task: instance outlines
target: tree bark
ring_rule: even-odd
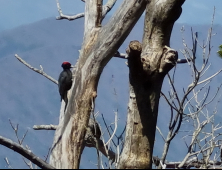
[[[69,100],[65,114],[63,112],[63,104],[60,113],[60,121],[57,129],[55,133],[54,142],[52,148],[52,152],[50,156],[50,164],[57,168],[68,168],[75,169],[79,168],[79,165],[83,148],[83,144],[86,128],[87,127],[91,111],[94,106],[95,99],[97,94],[97,87],[99,79],[104,67],[121,45],[145,9],[146,4],[149,0],[132,0],[134,1],[125,0],[116,13],[104,27],[100,27],[98,23],[100,14],[101,13],[100,8],[97,3],[102,1],[88,0],[84,3],[86,4],[85,19],[85,28],[83,45],[81,50],[79,59],[76,65],[76,68],[74,72],[74,78],[72,87],[69,94]]]
[[[182,11],[181,7],[185,0],[154,0],[147,4],[146,9],[143,40],[142,45],[137,41],[131,42],[127,51],[129,56],[128,60],[130,87],[130,95],[128,107],[128,115],[124,148],[120,158],[118,168],[123,169],[141,169],[152,168],[152,158],[158,112],[159,101],[162,84],[165,76],[175,65],[178,58],[178,55],[176,51],[168,47],[172,30],[174,23],[178,18]]]

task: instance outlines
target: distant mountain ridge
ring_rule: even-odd
[[[9,118],[15,124],[19,123],[21,137],[26,130],[30,129],[24,144],[27,144],[35,154],[43,158],[44,155],[47,155],[48,148],[52,144],[54,132],[44,131],[36,131],[32,130],[32,125],[47,124],[57,124],[59,115],[60,103],[60,99],[57,86],[42,76],[30,70],[18,61],[13,55],[17,54],[34,67],[39,68],[40,63],[43,67],[45,72],[56,79],[62,69],[60,64],[64,61],[69,61],[74,65],[78,57],[82,42],[84,26],[82,18],[74,21],[60,20],[55,20],[55,18],[48,18],[28,25],[24,25],[10,30],[0,32],[0,94],[1,98],[0,103],[0,135],[4,136],[17,141],[8,121]],[[124,123],[118,132],[120,132],[126,120],[127,105],[128,97],[128,69],[124,59],[113,58],[106,66],[100,80],[98,90],[98,96],[96,104],[96,110],[104,114],[108,123],[114,122],[113,111],[118,107],[120,122]],[[0,145],[0,168],[7,168],[3,157],[8,157],[11,162],[13,168],[27,168],[19,155]],[[129,42],[133,40],[142,40],[143,28],[143,22],[141,18],[129,36],[121,47],[119,51],[124,53]],[[220,67],[222,60],[216,57],[217,48],[222,42],[221,38],[222,32],[222,25],[215,25],[213,31],[217,32],[217,36],[212,39],[212,44],[215,48],[211,51],[214,53],[214,68]],[[171,47],[179,51],[182,47],[181,30],[182,24],[175,24],[171,40]],[[209,26],[202,25],[200,26],[193,26],[193,30],[199,32],[200,40],[204,39]],[[185,32],[185,38],[190,39],[190,26],[184,23],[185,30],[189,30]],[[92,153],[90,157],[82,161],[92,160],[96,158]],[[91,166],[82,164],[82,168],[88,168]],[[86,149],[85,154],[93,152],[91,150]],[[117,94],[117,96],[114,95],[114,87]],[[182,58],[181,52],[178,57]]]

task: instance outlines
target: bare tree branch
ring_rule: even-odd
[[[112,9],[115,4],[117,0],[108,0],[108,1],[103,7],[103,14],[102,12],[103,19],[105,17],[108,12]]]
[[[6,156],[4,159],[6,163],[8,166],[8,168],[13,169],[9,162],[8,158]]]
[[[51,81],[56,84],[58,84],[58,81],[54,79],[50,76],[45,73],[41,67],[41,70],[37,69],[33,67],[29,64],[26,62],[16,54],[15,55],[15,56],[19,61],[32,70],[42,75]]]
[[[18,153],[20,154],[35,164],[41,168],[46,169],[55,169],[55,167],[54,167],[49,164],[45,162],[41,159],[35,155],[29,150],[25,149],[23,146],[16,143],[9,139],[5,138],[1,136],[0,137],[0,144],[7,147],[12,150],[13,150]]]
[[[98,169],[100,169],[100,164],[101,160],[100,162],[101,159],[99,151],[99,146],[98,141],[101,135],[101,129],[100,131],[99,126],[96,121],[95,116],[94,110],[95,108],[95,104],[93,99],[92,97],[91,106],[91,114],[93,118],[94,119],[90,119],[89,122],[90,125],[91,123],[91,129],[87,132],[90,133],[91,138],[92,136],[95,137],[95,143],[96,141],[95,145],[96,143],[95,147],[97,152]],[[92,131],[94,130],[94,135]],[[97,135],[98,134],[100,135]]]
[[[95,139],[97,138],[92,136],[94,135],[89,135],[94,133],[92,132],[91,133],[91,129],[89,130],[88,128],[87,132],[84,144],[85,144],[86,147],[92,147],[98,148],[99,151],[105,155],[103,156],[109,157],[112,162],[116,161],[115,160],[115,153],[113,151],[109,150],[108,149],[108,153],[107,155],[105,147],[104,145],[102,141],[103,140],[97,139]],[[34,125],[33,128],[35,130],[56,130],[57,126],[58,125]],[[98,142],[98,147],[96,146],[97,140]],[[97,132],[96,132],[95,133],[99,133]]]
[[[113,113],[115,113],[115,120],[114,125],[115,123],[115,128],[112,135],[111,135],[110,139],[106,142],[105,146],[107,146],[113,138],[116,132],[117,128],[117,124],[118,120],[117,119],[118,117],[117,116],[118,112],[117,111]]]
[[[18,123],[15,128],[15,125],[14,127],[10,119],[9,120],[10,124],[15,133],[17,139],[19,144],[22,145],[23,142],[28,132],[28,130],[26,131],[22,138],[23,139],[20,139],[18,133],[19,125]]]
[[[106,152],[107,148],[105,148],[103,141],[100,139],[96,139],[96,137],[90,136],[89,138],[85,139],[84,143],[85,145],[85,146],[89,147],[93,147],[97,148],[96,144],[97,146],[98,144],[98,149],[103,155],[107,157],[113,162],[115,161],[116,154],[112,151],[110,150],[109,149],[107,154],[107,150]]]
[[[65,15],[61,13],[59,14],[61,15],[55,18],[58,20],[66,19],[70,21],[78,19],[83,17],[86,15],[84,13],[80,13],[72,16]]]
[[[85,17],[85,13],[80,13],[72,16],[68,15],[65,15],[63,14],[58,0],[56,0],[57,2],[57,6],[59,14],[59,16],[55,18],[58,20],[65,19],[72,21],[70,20],[73,20],[78,19],[84,17]],[[102,8],[102,12],[101,21],[102,21],[108,12],[112,9],[115,4],[117,0],[108,0],[108,1]],[[80,0],[83,2],[85,2],[85,0]]]
[[[45,163],[47,161],[50,155],[51,149],[50,147],[48,150],[48,152],[46,156],[44,156],[45,158]]]
[[[62,12],[60,5],[58,0],[56,0],[57,4],[58,12],[60,16],[56,17],[57,20],[66,19],[71,20],[69,21],[77,19],[84,17],[85,14],[83,13],[77,14],[73,16],[64,15]],[[83,2],[85,2],[84,0]]]
[[[23,160],[25,163],[29,168],[30,169],[34,169],[31,161],[29,162],[28,163],[24,157],[23,156]]]
[[[172,107],[175,111],[179,112],[177,108],[173,106],[169,100],[163,92],[161,92],[161,94],[164,98],[170,107]]]
[[[211,50],[211,48],[209,45],[208,54],[205,54],[207,45],[211,43],[212,31],[212,26],[208,34],[207,42],[201,47],[203,51],[203,62],[201,67],[199,71],[195,63],[197,49],[197,45],[199,45],[198,40],[198,35],[197,31],[194,35],[192,28],[191,30],[192,36],[192,48],[189,48],[185,41],[183,37],[183,44],[185,48],[182,52],[185,58],[183,59],[177,60],[177,63],[187,63],[190,67],[192,74],[193,79],[191,84],[188,87],[186,93],[184,90],[184,95],[180,101],[178,94],[179,94],[175,87],[174,82],[174,77],[172,80],[168,73],[169,82],[172,88],[172,92],[169,92],[170,96],[171,102],[170,102],[165,95],[164,97],[171,108],[171,117],[168,135],[166,141],[164,145],[164,149],[161,160],[163,164],[165,164],[165,160],[169,147],[171,141],[178,133],[183,120],[183,115],[187,115],[187,116],[192,114],[192,119],[198,124],[198,127],[195,129],[191,143],[188,148],[188,153],[184,159],[181,163],[182,164],[176,165],[180,167],[179,168],[183,167],[189,158],[190,158],[193,151],[193,147],[197,144],[197,137],[202,131],[202,125],[199,121],[199,114],[203,112],[204,107],[214,100],[219,91],[217,91],[215,96],[208,102],[206,102],[209,94],[209,87],[207,91],[203,96],[205,96],[199,101],[197,100],[197,96],[205,87],[210,81],[213,78],[221,72],[222,70],[219,70],[218,72],[204,80],[200,81],[200,77],[209,69],[208,62]],[[187,106],[188,104],[192,106],[193,110],[191,114],[186,114],[183,112],[187,109],[190,110]],[[195,93],[195,88],[202,83],[207,83],[196,92]],[[171,125],[173,113],[173,108],[177,112],[173,122]],[[177,106],[171,105],[175,99],[177,102]],[[193,91],[194,95],[188,98],[188,95]],[[194,99],[197,104],[192,104],[190,101]],[[201,123],[210,123],[207,117],[207,121]],[[163,165],[159,164],[160,169]],[[186,99],[188,101],[185,103]],[[175,127],[177,129],[174,131]],[[211,152],[212,155],[212,149]]]
[[[209,122],[205,121],[193,132],[193,135],[191,143],[188,149],[188,153],[185,157],[183,161],[177,166],[180,168],[184,166],[184,165],[187,161],[190,156],[191,152],[192,152],[192,148],[195,146],[193,145],[195,141],[199,134],[202,130],[207,124]]]
[[[178,59],[177,62],[177,64],[182,64],[187,63],[191,61],[191,59]]]
[[[201,84],[207,81],[208,81],[213,78],[217,75],[222,71],[222,69],[220,70],[213,75],[202,81],[197,83],[197,85]]]
[[[126,59],[128,58],[128,55],[124,53],[119,53],[119,51],[117,51],[114,55],[113,57],[116,57]],[[182,64],[187,63],[191,61],[190,59],[186,60],[188,59],[178,59],[177,62],[177,64]]]
[[[162,138],[164,142],[166,142],[166,138],[165,140],[164,136],[158,126],[156,126],[156,127]]]
[[[91,119],[90,118],[88,127],[86,127],[86,133],[84,143],[85,146],[90,147],[94,147],[98,150],[105,156],[110,160],[112,161],[112,163],[115,161],[116,155],[115,153],[107,148],[102,140],[100,139],[101,135],[101,131],[98,124],[95,119],[95,116],[94,119]],[[97,153],[98,155],[99,157],[99,153]],[[98,165],[100,161],[99,160]],[[93,108],[92,110],[94,110]]]
[[[128,55],[124,53],[119,53],[119,51],[117,51],[114,55],[113,57],[122,58],[123,59],[127,59],[128,57]]]
[[[104,114],[101,114],[103,121],[109,136],[111,139],[111,134],[108,126],[103,115]],[[113,140],[112,138],[112,142],[115,147],[117,147],[117,146]]]
[[[195,156],[194,158],[192,158],[185,162],[185,164],[180,168],[185,169],[195,168],[199,168],[204,164],[205,164],[203,160],[197,160]],[[167,168],[177,169],[179,165],[182,162],[167,162],[167,160],[164,164],[166,169]],[[211,167],[214,166],[218,166],[216,167],[220,166],[220,169],[222,164],[222,163],[218,161],[214,162],[215,161],[209,161],[209,167],[213,168]],[[159,166],[161,161],[162,160],[157,157],[153,157],[153,163],[157,166]]]
[[[53,125],[49,124],[51,125],[34,125],[33,128],[35,130],[56,130],[57,126],[58,125]]]

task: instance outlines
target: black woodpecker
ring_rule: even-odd
[[[72,85],[72,73],[70,69],[70,68],[74,67],[68,62],[63,62],[61,66],[63,69],[63,70],[60,74],[59,76],[58,83],[59,92],[61,97],[61,102],[62,100],[63,99],[65,103],[65,107],[64,112],[66,109],[66,105],[67,107],[68,101],[67,94],[70,89]]]

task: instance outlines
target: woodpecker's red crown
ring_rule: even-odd
[[[69,62],[65,61],[66,62],[63,62],[61,66],[65,69],[69,69],[73,67],[72,66]]]

